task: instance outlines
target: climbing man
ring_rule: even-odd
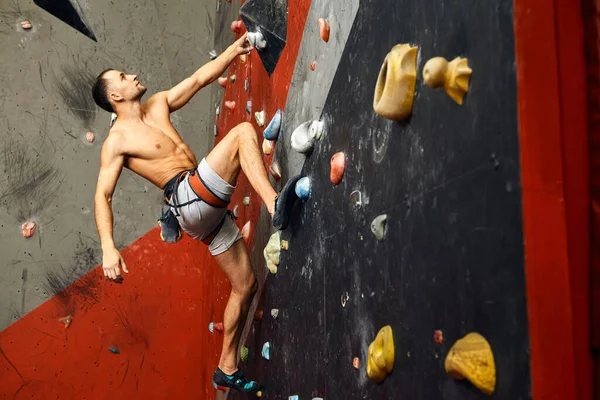
[[[205,64],[192,75],[169,90],[156,93],[144,103],[140,101],[147,90],[136,76],[111,69],[102,71],[91,90],[96,104],[107,111],[116,113],[117,117],[102,147],[100,168],[95,197],[95,217],[103,253],[103,271],[106,278],[119,283],[123,280],[120,270],[128,273],[126,265],[113,240],[113,218],[111,202],[118,178],[124,166],[164,190],[166,208],[160,220],[162,239],[168,242],[176,242],[181,236],[181,229],[190,236],[205,243],[231,284],[231,291],[224,315],[224,337],[221,357],[213,378],[214,385],[220,389],[231,388],[254,394],[260,389],[257,382],[247,380],[237,366],[237,357],[241,333],[257,284],[245,243],[227,208],[241,169],[264,203],[277,229],[286,229],[295,199],[294,186],[299,177],[290,178],[278,196],[269,181],[259,148],[256,131],[250,123],[242,123],[231,130],[200,163],[170,122],[169,114],[184,106],[199,90],[219,77],[238,55],[250,53],[251,47],[245,34],[216,59]]]

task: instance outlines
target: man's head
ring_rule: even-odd
[[[93,97],[97,105],[108,112],[116,112],[116,105],[131,102],[138,102],[147,90],[138,80],[136,75],[128,75],[122,72],[112,69],[107,69],[98,76],[92,90]]]

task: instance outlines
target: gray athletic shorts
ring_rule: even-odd
[[[223,253],[233,246],[236,241],[242,238],[240,231],[230,216],[226,214],[228,209],[214,207],[200,200],[185,206],[178,208],[179,215],[177,218],[182,230],[194,239],[201,240],[215,230],[223,218],[225,218],[222,227],[209,246],[209,251],[213,256]],[[210,191],[228,203],[236,187],[222,179],[208,164],[203,157],[197,169],[200,177]],[[183,204],[198,198],[190,186],[188,173],[178,186],[175,202],[177,204]],[[176,215],[175,208],[171,208],[171,212]]]

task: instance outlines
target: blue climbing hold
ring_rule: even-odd
[[[214,331],[214,323],[212,322],[210,322],[208,328],[211,333],[215,332]]]
[[[116,347],[109,347],[108,350],[115,354],[120,354],[119,348],[118,350]]]
[[[270,140],[277,140],[281,129],[282,116],[282,112],[278,109],[270,122],[264,131],[264,135],[265,139]]]
[[[309,178],[308,177],[304,177],[300,179],[299,179],[295,187],[295,192],[298,197],[303,200],[307,199],[310,195],[311,189],[311,183]]]
[[[262,349],[262,355],[266,360],[270,360],[270,344],[269,342],[265,342]]]

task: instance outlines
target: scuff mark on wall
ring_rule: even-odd
[[[95,103],[91,94],[91,89],[95,80],[96,76],[87,68],[87,64],[77,60],[73,60],[71,64],[61,66],[61,76],[56,77],[54,83],[55,89],[71,113],[83,123],[85,127],[90,127],[96,115],[97,108]]]

